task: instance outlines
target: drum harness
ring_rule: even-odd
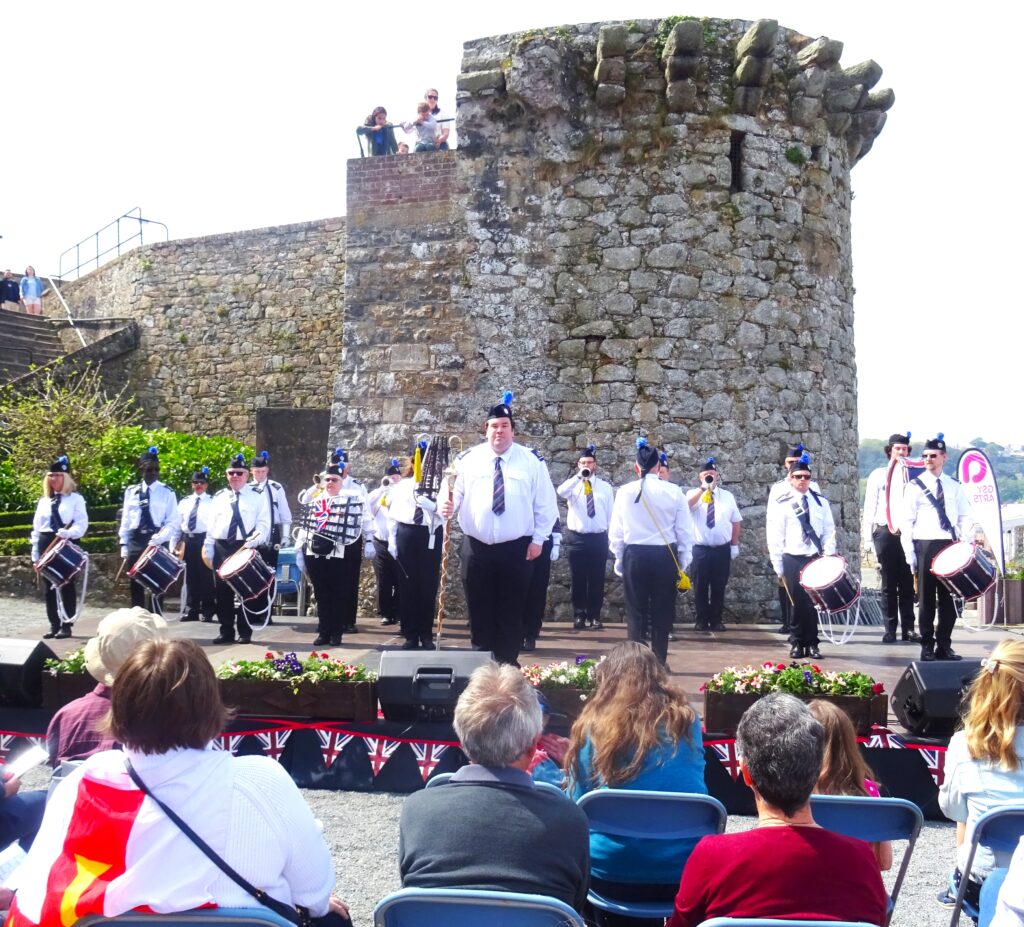
[[[57,614],[62,625],[71,625],[82,615],[86,598],[90,560],[87,552],[83,548],[84,564],[81,571],[82,577],[82,588],[76,612],[73,616],[68,616],[63,602],[63,596],[59,593],[63,585],[59,586],[47,579],[55,594]],[[40,561],[61,539],[55,535],[54,539],[40,558]],[[70,527],[73,522],[62,526],[66,529]],[[75,578],[73,576],[69,581],[73,583]]]

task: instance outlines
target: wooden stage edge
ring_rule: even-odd
[[[728,666],[756,665],[765,661],[790,662],[788,644],[776,625],[732,624],[723,632],[701,633],[688,626],[676,625],[677,640],[669,644],[669,669],[698,709],[702,707],[701,685],[715,673]],[[254,632],[252,644],[212,645],[220,629],[216,623],[182,622],[169,617],[170,634],[175,637],[190,637],[202,643],[215,666],[229,659],[260,658],[267,651],[309,653],[316,630],[316,617],[275,616],[273,625]],[[849,641],[841,646],[821,642],[822,661],[816,661],[823,670],[858,670],[869,674],[890,693],[909,663],[919,658],[919,646],[909,642],[883,643],[881,627],[858,627]],[[608,624],[603,631],[573,631],[567,622],[546,622],[534,652],[520,654],[521,665],[574,659],[578,656],[599,657],[627,637],[624,624]],[[341,648],[316,648],[377,670],[382,652],[400,647],[403,641],[395,626],[381,626],[376,616],[361,618],[357,633],[345,635]],[[974,630],[959,622],[953,634],[953,646],[966,660],[985,657],[1001,638],[1024,634],[1022,625],[997,626]],[[46,642],[60,656],[82,645],[93,633],[107,609],[92,606],[76,625],[73,638]],[[443,634],[442,649],[464,649],[470,646],[465,622],[453,622]],[[900,728],[889,707],[890,727]],[[25,633],[11,636],[35,637]],[[973,625],[973,613],[966,624]],[[177,615],[169,607],[168,616]]]

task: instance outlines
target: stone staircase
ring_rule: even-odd
[[[0,383],[7,383],[30,372],[34,368],[50,363],[65,353],[59,334],[53,323],[44,317],[27,315],[23,313],[0,308]]]

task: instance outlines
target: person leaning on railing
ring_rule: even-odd
[[[371,156],[380,156],[396,154],[398,149],[392,125],[387,121],[387,112],[385,108],[378,105],[366,119],[365,124],[356,128],[357,135],[366,137],[368,142],[368,149]]]

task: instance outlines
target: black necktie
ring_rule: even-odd
[[[189,532],[194,532],[197,527],[197,514],[200,502],[200,495],[195,497],[194,503],[188,518],[188,528]]]
[[[715,527],[715,503],[712,495],[711,501],[707,504],[706,525],[709,529]],[[805,500],[805,508],[806,506],[806,498]]]
[[[234,493],[234,497],[231,504],[232,510],[232,516],[227,540],[244,540],[246,535],[243,521],[240,512],[238,493]]]
[[[59,512],[59,508],[61,497],[58,493],[52,497],[50,521],[50,529],[54,534],[63,527]]]
[[[820,556],[823,552],[823,546],[819,537],[812,527],[810,519],[809,504],[807,497],[809,493],[804,493],[802,500],[802,508],[800,514],[800,519],[804,541],[813,545],[817,550]]]
[[[420,505],[416,503],[414,514],[414,524],[418,525],[422,525],[424,518],[423,511]]]
[[[156,528],[150,510],[150,491],[148,486],[139,492],[140,512],[140,517],[139,528],[141,532],[151,534],[155,532]]]
[[[268,504],[270,511],[270,520],[271,536],[273,539],[275,521],[274,516],[274,499],[269,481],[265,485],[268,498]]]
[[[943,487],[941,479],[936,479],[936,486],[935,497],[937,504],[937,512],[942,529],[951,535],[955,537],[953,527],[948,517],[945,506],[945,500]]]
[[[505,510],[505,498],[504,481],[501,466],[501,457],[495,458],[495,467],[493,481],[492,508],[492,512],[497,515],[503,514]]]

